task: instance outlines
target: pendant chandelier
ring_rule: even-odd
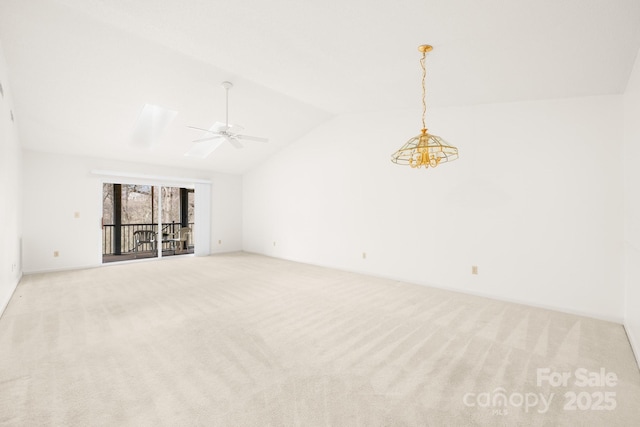
[[[420,134],[410,139],[398,150],[391,157],[391,161],[400,165],[408,165],[414,168],[425,167],[426,170],[430,167],[434,168],[441,163],[452,161],[458,159],[458,149],[450,145],[440,137],[428,133],[425,122],[426,108],[426,90],[425,86],[426,70],[425,64],[426,54],[433,49],[431,45],[422,45],[417,49],[423,54],[420,62],[422,70],[422,104],[423,108],[422,117],[422,128]]]

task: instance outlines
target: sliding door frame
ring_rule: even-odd
[[[210,254],[211,209],[210,205],[211,197],[211,181],[207,180],[139,174],[114,171],[95,170],[90,173],[99,177],[101,191],[104,183],[120,183],[156,186],[161,188],[157,195],[158,216],[157,221],[158,232],[159,236],[157,257],[153,257],[148,259],[162,259],[162,244],[161,240],[162,230],[162,187],[176,187],[188,190],[183,193],[188,193],[190,189],[194,191],[195,216],[194,221],[196,225],[194,237],[194,256],[206,256]],[[103,208],[102,203],[99,208],[101,218]]]

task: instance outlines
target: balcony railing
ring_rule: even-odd
[[[146,223],[148,224],[123,224],[120,226],[121,230],[121,254],[133,253],[135,244],[134,237],[134,232],[140,230],[149,230],[154,231],[157,236],[158,224]],[[103,225],[102,232],[102,255],[116,255],[115,240],[115,225]],[[181,223],[171,223],[163,224],[162,229],[162,235],[170,235],[178,232],[181,227]],[[151,243],[141,245],[137,250],[154,250]],[[193,237],[194,223],[189,223],[190,230]],[[167,249],[170,243],[168,242],[163,242],[163,249]]]

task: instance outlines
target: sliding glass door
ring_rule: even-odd
[[[104,183],[103,190],[102,254],[103,262],[110,262],[194,253],[193,232],[195,226],[194,215],[195,205],[194,190],[186,188],[114,183]]]

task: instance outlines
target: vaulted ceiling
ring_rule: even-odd
[[[28,149],[120,159],[234,173],[245,172],[334,115],[353,112],[415,109],[418,118],[420,109],[418,44],[432,44],[435,49],[428,57],[428,105],[448,106],[623,93],[640,44],[640,2],[636,0],[325,0],[319,1],[269,0],[0,0],[0,42],[6,57],[19,133],[23,146]],[[219,84],[226,80],[233,82],[229,106],[230,122],[243,125],[248,135],[269,137],[269,144],[249,143],[240,151],[225,143],[207,159],[184,158],[184,154],[201,135],[185,126],[210,127],[215,121],[225,121],[224,91]],[[146,102],[179,112],[152,149],[137,148],[130,143],[137,118]],[[406,129],[401,135],[411,134],[415,129]]]

